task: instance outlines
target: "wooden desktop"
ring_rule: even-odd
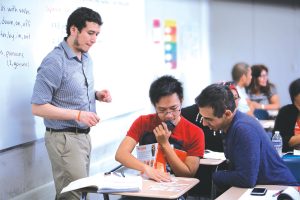
[[[148,180],[144,179],[143,182],[142,190],[138,192],[132,192],[114,193],[110,195],[120,195],[129,196],[142,197],[155,198],[172,199],[176,199],[180,197],[186,193],[199,182],[199,180],[195,178],[177,177],[172,177],[173,181],[171,182],[157,182],[152,180]]]

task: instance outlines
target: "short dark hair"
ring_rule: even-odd
[[[295,97],[300,94],[300,78],[299,78],[295,80],[290,84],[289,88],[289,92],[292,103],[294,103]]]
[[[241,78],[243,75],[247,75],[247,73],[249,69],[250,68],[248,64],[243,62],[238,62],[240,63],[236,63],[233,67],[231,72],[232,78],[235,82],[238,82]]]
[[[149,92],[149,95],[151,103],[155,106],[155,105],[160,99],[162,97],[171,95],[175,93],[177,94],[181,102],[183,99],[183,90],[182,83],[172,76],[168,75],[165,75],[158,78],[151,84]]]
[[[219,118],[225,113],[226,109],[228,109],[234,112],[236,105],[234,99],[234,97],[229,87],[224,85],[218,84],[212,84],[208,86],[196,97],[195,102],[199,108],[207,107],[211,107],[214,112],[213,115]]]
[[[70,27],[74,25],[80,32],[84,27],[86,27],[86,22],[94,22],[100,25],[100,27],[103,23],[101,17],[99,13],[92,10],[92,9],[84,7],[80,7],[78,8],[72,12],[67,21],[66,32],[68,37],[70,34]]]

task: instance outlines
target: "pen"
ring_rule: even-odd
[[[105,172],[104,175],[114,175],[120,177],[125,177],[124,173],[122,170],[120,174],[116,172]]]
[[[281,190],[272,195],[272,197],[275,197],[281,194],[284,190]]]

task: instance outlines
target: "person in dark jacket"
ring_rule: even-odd
[[[233,95],[228,87],[217,84],[212,84],[205,88],[195,100],[199,108],[199,112],[203,118],[203,124],[214,130],[221,130],[224,134],[224,152],[229,166],[229,170],[219,170],[213,173],[213,181],[218,187],[224,189],[234,186],[236,187],[251,188],[258,184],[267,185],[297,185],[299,184],[273,147],[271,142],[260,123],[254,118],[237,110]]]
[[[274,131],[279,131],[283,139],[283,152],[286,152],[291,151],[295,148],[296,149],[300,149],[300,78],[298,78],[291,83],[289,87],[289,92],[292,104],[289,104],[284,106],[280,109],[275,121]]]
[[[223,144],[222,139],[223,135],[222,131],[216,131],[211,129],[207,126],[204,126],[202,122],[202,117],[196,104],[191,105],[181,109],[181,115],[188,120],[202,129],[204,133],[205,137],[205,147],[206,149],[218,152],[223,152]],[[190,195],[195,196],[209,197],[211,192],[212,174],[215,170],[217,166],[219,170],[228,168],[225,162],[219,166],[207,165],[200,165],[195,177],[199,178],[200,182],[189,192]],[[237,106],[240,98],[237,88],[235,86],[234,82],[229,81],[227,82],[223,82],[218,84],[228,86],[234,95],[235,102]]]

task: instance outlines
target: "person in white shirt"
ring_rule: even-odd
[[[253,110],[254,110],[250,100],[246,92],[246,90],[245,88],[250,84],[252,77],[251,67],[248,64],[243,62],[239,62],[234,65],[231,72],[232,78],[236,85],[240,98],[238,105],[238,110],[247,114],[253,116]]]

